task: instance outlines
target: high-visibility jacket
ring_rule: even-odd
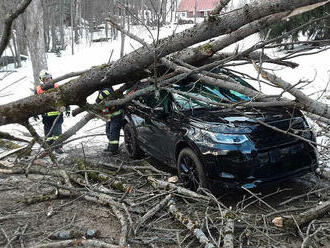
[[[52,84],[54,85],[50,84],[41,84],[37,86],[36,90],[36,94],[39,95],[50,89],[54,88],[58,88],[60,86],[56,83]],[[56,116],[62,113],[59,111],[51,111],[46,113],[43,115],[48,116]]]
[[[102,110],[102,114],[108,119],[110,119],[114,116],[116,116],[121,114],[124,112],[122,108],[119,106],[109,106],[111,107],[106,107]],[[106,88],[101,91],[99,91],[99,93],[96,99],[96,103],[99,103],[106,98],[110,98],[109,97],[114,95],[115,93],[115,92],[111,86],[110,88]]]

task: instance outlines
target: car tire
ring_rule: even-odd
[[[139,158],[143,156],[143,152],[140,148],[137,143],[137,139],[133,128],[131,124],[127,123],[126,123],[123,130],[124,130],[124,142],[126,150],[130,158]]]
[[[185,187],[195,191],[199,188],[208,188],[208,184],[207,183],[203,166],[200,160],[194,151],[190,148],[184,148],[179,154],[177,161],[178,176],[180,181],[182,182]]]

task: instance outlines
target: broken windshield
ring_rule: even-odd
[[[225,102],[233,102],[246,101],[250,100],[250,98],[240,93],[233,90],[229,90],[225,89],[215,86],[205,84],[198,82],[188,84],[180,85],[174,85],[175,89],[183,93],[173,93],[173,95],[175,102],[181,110],[186,110],[199,108],[212,107],[216,106],[216,103]]]

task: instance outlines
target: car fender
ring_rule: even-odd
[[[134,133],[138,141],[139,139],[137,134],[136,125],[135,127],[134,122],[131,116],[132,115],[126,115],[128,114],[124,115],[123,124],[122,122],[122,127],[124,127],[127,123],[131,125],[133,128]]]
[[[175,157],[173,163],[174,164],[176,165],[179,154],[181,150],[187,147],[191,148],[196,154],[204,166],[204,163],[202,154],[200,150],[197,145],[193,142],[189,140],[180,140],[176,143],[175,148]]]

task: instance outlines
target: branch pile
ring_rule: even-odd
[[[249,191],[248,195],[239,192],[222,194],[220,199],[207,191],[195,192],[183,188],[178,184],[167,182],[171,175],[158,169],[155,161],[151,161],[153,165],[146,161],[129,161],[122,157],[107,159],[86,154],[84,158],[77,158],[77,150],[72,157],[67,157],[65,162],[72,161],[68,167],[59,163],[59,167],[55,167],[46,160],[35,160],[31,165],[29,161],[21,161],[13,167],[0,169],[0,194],[13,189],[13,182],[9,178],[19,178],[24,194],[8,195],[2,198],[5,202],[0,203],[0,223],[9,227],[0,236],[7,236],[7,240],[0,241],[0,245],[15,244],[19,242],[35,247],[65,247],[70,244],[77,244],[81,246],[124,247],[139,245],[154,247],[159,246],[216,247],[254,247],[261,244],[266,246],[269,242],[278,245],[290,242],[292,232],[302,233],[294,241],[319,244],[330,238],[328,231],[330,224],[326,219],[318,220],[327,213],[329,206],[328,201],[318,206],[313,203],[306,209],[305,198],[318,200],[321,192],[326,193],[326,189],[319,189],[290,199],[290,204],[280,201],[271,206],[267,201],[267,195],[262,198]],[[19,203],[4,213],[2,205],[14,201]],[[40,224],[45,222],[44,235],[38,233],[30,234],[32,230],[37,230]],[[90,216],[85,220],[88,209],[94,209],[92,216],[104,216],[94,218]],[[270,194],[270,198],[278,195],[280,200],[282,191],[277,191]],[[24,234],[20,224],[23,219],[27,226]],[[49,224],[61,220],[65,221],[59,225]],[[273,219],[282,219],[282,226]],[[41,207],[46,209],[43,211],[32,210]],[[280,237],[290,237],[287,242]],[[236,198],[239,194],[242,198],[241,202]],[[105,222],[105,226],[100,225],[101,220]],[[117,234],[111,237],[114,229]],[[26,182],[31,186],[25,187]],[[112,230],[109,235],[108,228]],[[234,198],[236,203],[232,205]]]

